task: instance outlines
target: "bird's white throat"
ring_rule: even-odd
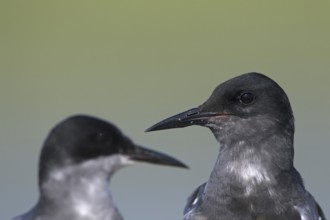
[[[70,207],[73,214],[79,217],[79,219],[93,220],[100,219],[109,219],[113,215],[120,215],[113,201],[109,188],[109,181],[114,172],[120,168],[134,163],[128,157],[120,155],[115,155],[110,157],[104,157],[65,167],[52,170],[47,180],[42,185],[42,192],[57,205]]]

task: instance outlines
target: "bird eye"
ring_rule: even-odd
[[[247,105],[252,104],[254,102],[255,98],[254,94],[250,92],[243,92],[245,93],[241,93],[239,97],[239,100],[242,104]]]
[[[103,132],[99,132],[95,134],[94,137],[97,142],[102,142],[106,140],[106,136]]]

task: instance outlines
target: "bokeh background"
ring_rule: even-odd
[[[289,95],[296,118],[295,165],[303,176],[307,187],[319,201],[328,217],[330,217],[330,162],[329,158],[330,112],[329,86],[330,80],[330,1],[244,1],[171,0],[163,1],[140,0],[80,1],[61,0],[53,1],[32,0],[28,1],[18,1],[0,0],[0,138],[0,219],[8,219],[31,208],[38,199],[37,178],[37,164],[41,145],[50,128],[67,116],[78,113],[95,115],[115,123],[136,142],[146,146],[175,156],[188,164],[191,170],[177,169],[143,164],[123,169],[111,180],[111,188],[120,209],[126,219],[139,220],[155,219],[160,220],[181,219],[186,198],[194,188],[207,179],[214,163],[219,147],[211,134],[206,128],[196,127],[149,133],[143,133],[146,128],[164,118],[202,103],[219,83],[242,73],[253,71],[263,72],[279,83]]]

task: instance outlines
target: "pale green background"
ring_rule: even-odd
[[[121,212],[129,220],[159,220],[180,219],[186,198],[195,187],[207,179],[216,157],[218,146],[211,133],[206,128],[196,127],[151,133],[143,133],[144,129],[164,118],[200,104],[206,99],[217,84],[244,72],[257,71],[265,73],[279,83],[289,95],[296,116],[295,163],[304,178],[307,187],[319,201],[330,219],[330,189],[330,146],[328,142],[330,133],[330,96],[329,92],[330,74],[330,1],[245,1],[170,0],[164,1],[131,0],[85,1],[20,1],[0,0],[0,158],[0,219],[4,220],[30,209],[37,199],[37,164],[40,148],[50,128],[61,119],[76,113],[88,113],[112,121],[137,142],[154,149],[169,153],[186,162],[192,169],[186,170],[147,165],[126,168],[114,176],[111,187]]]

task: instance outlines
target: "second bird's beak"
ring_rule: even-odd
[[[131,160],[139,162],[144,162],[161,165],[176,166],[174,167],[188,168],[188,166],[183,163],[175,158],[165,154],[152,150],[139,146],[135,146],[133,150],[128,153],[127,154]]]
[[[146,130],[146,132],[160,130],[185,127],[193,125],[202,125],[202,126],[208,123],[210,117],[211,118],[212,117],[222,115],[217,112],[204,112],[199,109],[201,108],[193,108],[191,109],[183,112],[163,120],[157,123]]]

